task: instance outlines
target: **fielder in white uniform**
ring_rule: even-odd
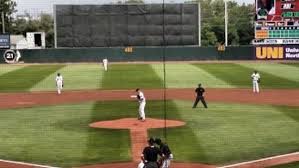
[[[259,88],[260,76],[258,72],[256,71],[255,70],[251,76],[253,84],[253,92],[259,93]]]
[[[137,90],[136,88],[137,95],[133,95],[130,97],[134,98],[138,98],[137,99],[139,103],[139,111],[138,109],[139,113],[139,118],[137,119],[141,119],[139,120],[145,121],[145,113],[144,108],[145,110],[146,101],[145,97],[142,91],[140,91],[139,87]]]
[[[103,61],[103,64],[104,70],[107,71],[108,69],[108,59],[106,58],[104,59],[103,59],[102,63]]]
[[[59,93],[60,95],[63,87],[63,78],[61,74],[59,73],[57,73],[56,80],[55,78],[58,95]]]

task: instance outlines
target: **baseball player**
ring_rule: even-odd
[[[259,73],[255,70],[251,76],[253,85],[253,92],[255,93],[259,93],[259,89],[260,77]]]
[[[160,138],[156,138],[155,141],[156,144],[160,147],[160,151],[162,155],[160,159],[161,168],[169,168],[170,166],[171,159],[172,161],[173,159],[173,154],[172,154],[170,149],[168,145],[162,142]]]
[[[158,158],[158,154],[159,155],[161,156],[161,152],[160,152],[159,148],[155,147],[154,144],[155,140],[152,138],[151,137],[148,141],[148,146],[144,148],[143,152],[141,156],[141,163],[139,163],[138,168],[159,168],[159,166],[157,162]]]
[[[137,95],[131,95],[131,98],[137,98],[137,99],[139,103],[139,118],[137,119],[144,121],[145,121],[145,111],[144,111],[146,103],[146,99],[142,91],[138,88],[136,89]]]
[[[61,74],[59,73],[57,73],[56,80],[55,78],[58,95],[59,93],[60,95],[63,87],[63,78]]]
[[[102,60],[104,69],[106,72],[108,69],[108,60],[109,59],[105,58]]]
[[[205,89],[201,87],[201,84],[198,84],[198,86],[195,91],[196,93],[196,99],[194,103],[192,108],[196,108],[196,107],[198,103],[200,99],[205,108],[208,108],[204,98],[204,95]]]

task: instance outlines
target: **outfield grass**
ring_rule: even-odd
[[[253,68],[249,68],[238,64],[228,63],[225,63],[221,64],[193,64],[196,66],[204,70],[222,80],[236,87],[241,88],[252,87],[251,76],[254,70]],[[273,75],[267,72],[261,71],[260,70],[261,80],[261,87],[264,88],[298,88],[299,86],[299,82],[293,81],[288,79]]]
[[[284,64],[292,66],[299,67],[299,63],[281,63]]]
[[[203,70],[196,67],[190,64],[186,63],[180,63],[178,64],[170,63],[165,65],[166,73],[166,87],[169,88],[192,88],[197,87],[198,83],[202,83],[205,87],[220,88],[232,88],[233,86],[229,84],[224,81],[219,79]],[[153,64],[151,65],[160,78],[163,79],[164,75],[163,64]]]
[[[93,89],[97,89],[101,88],[102,80],[104,73],[101,66],[98,64],[68,64],[68,65],[49,75],[47,78],[33,86],[30,90],[32,91],[49,90],[56,90],[55,82],[55,78],[58,72],[61,73],[64,79],[64,90],[72,90]]]
[[[0,76],[0,92],[13,91],[27,91],[31,88],[37,83],[41,81],[54,72],[63,67],[63,65],[46,65],[48,66],[42,65],[32,65],[30,66],[26,66],[22,68],[19,68],[15,70],[5,73]]]
[[[125,89],[146,88],[163,88],[165,79],[166,88],[192,88],[196,87],[198,83],[202,83],[204,87],[211,88],[252,88],[251,80],[250,76],[255,68],[260,71],[262,79],[261,88],[299,88],[299,73],[296,73],[298,70],[297,64],[261,63],[243,63],[235,64],[231,63],[217,64],[207,63],[203,64],[173,63],[168,63],[165,65],[166,71],[166,76],[164,76],[163,64],[157,63],[155,64],[112,64],[109,68],[109,72],[104,72],[102,67],[98,64],[69,64],[51,65],[47,64],[43,65],[1,65],[0,72],[0,92],[25,91],[37,91],[56,90],[54,78],[59,71],[63,75],[65,83],[64,90],[100,89]]]
[[[109,67],[109,71],[105,73],[102,82],[102,88],[105,89],[123,89],[142,88],[162,88],[163,86],[163,79],[160,79],[159,77],[152,68],[149,64],[114,64]]]
[[[266,72],[272,75],[277,76],[281,78],[297,82],[299,82],[299,65],[298,67],[294,66],[291,66],[290,64],[264,63],[240,63],[240,65],[253,69],[255,69],[262,72],[262,73]]]
[[[299,162],[295,162],[293,163],[285,164],[276,166],[268,167],[271,168],[298,168],[299,166]]]
[[[0,76],[6,73],[19,69],[24,67],[27,65],[19,64],[16,65],[12,64],[14,65],[8,64],[0,64]]]

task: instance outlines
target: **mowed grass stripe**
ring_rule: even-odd
[[[196,137],[195,132],[194,134],[192,126],[189,121],[184,119],[181,114],[185,112],[189,113],[191,105],[188,110],[180,112],[176,104],[176,101],[169,101],[171,100],[165,102],[166,104],[166,109],[164,112],[164,102],[161,101],[160,102],[156,101],[154,107],[151,101],[149,104],[147,115],[148,113],[151,117],[160,118],[164,118],[164,114],[167,119],[177,120],[186,122],[185,126],[175,128],[153,129],[149,130],[149,136],[154,137],[158,137],[167,142],[169,145],[173,154],[174,154],[175,161],[180,162],[197,162],[204,163],[207,159],[205,154],[205,150],[202,148],[200,139]],[[157,115],[151,115],[153,112]],[[165,138],[165,130],[166,132],[166,141]]]
[[[0,75],[2,75],[11,71],[12,71],[22,68],[26,66],[25,64],[0,64]]]
[[[298,168],[299,166],[299,161],[297,162],[295,162],[287,164],[280,165],[268,167],[271,168]]]
[[[201,162],[213,164],[229,164],[252,160],[277,155],[293,152],[299,150],[299,134],[297,133],[299,128],[298,122],[283,113],[275,107],[269,106],[242,105],[236,104],[209,103],[209,109],[204,109],[200,103],[198,109],[191,109],[192,102],[188,101],[175,101],[182,120],[186,121],[188,125],[192,130],[195,135],[198,142],[200,142],[200,148],[189,149],[198,152],[203,152],[205,156],[199,160],[189,160],[196,162]],[[178,146],[193,146],[193,143],[188,142],[188,138],[184,138],[184,140],[175,142],[169,141],[167,142],[175,148]],[[184,132],[177,136],[182,138],[185,137]]]
[[[86,165],[102,163],[123,162],[128,162],[131,160],[130,139],[130,135],[129,130],[121,130],[101,129],[93,128],[88,130],[88,136],[85,141],[87,141],[86,146],[84,153],[85,158],[80,163],[81,166]],[[132,107],[133,103],[135,105],[137,104],[130,102],[131,106],[126,102],[117,101],[119,102],[108,101],[106,102],[100,101],[102,102],[96,102],[93,106],[93,108],[90,114],[90,123],[115,119],[122,118],[126,116],[125,114],[132,112],[127,107]]]
[[[85,150],[87,147],[87,141],[90,119],[91,111],[94,103],[87,103],[78,105],[73,104],[60,106],[48,106],[33,108],[6,110],[0,110],[0,134],[3,136],[0,139],[0,158],[2,159],[54,166],[65,167],[71,167],[74,165],[79,164],[85,160]]]
[[[277,76],[284,79],[291,80],[297,82],[299,82],[299,65],[298,67],[292,66],[287,65],[289,64],[270,63],[240,63],[240,65],[260,71],[268,73],[272,75]]]
[[[280,63],[283,64],[291,66],[298,67],[299,67],[299,63]]]
[[[162,88],[163,86],[163,82],[151,67],[150,65],[146,64],[112,64],[109,68],[108,72],[105,72],[104,75],[102,82],[102,88],[105,89],[124,89],[143,88]]]
[[[252,87],[251,73],[252,74],[254,70],[255,69],[242,66],[242,65],[230,63],[225,63],[221,64],[193,64],[196,66],[204,70],[218,78],[227,82],[228,83],[237,87],[243,88],[247,88]],[[261,78],[261,87],[264,88],[297,88],[299,87],[299,83],[297,82],[286,79],[276,76],[273,75],[263,71],[260,72]]]
[[[196,67],[192,65],[184,63],[180,63],[174,64],[170,63],[165,65],[166,73],[166,84],[167,88],[192,88],[197,87],[198,83],[202,83],[205,87],[214,88],[229,88],[234,87],[223,81],[221,80],[203,70]],[[162,80],[164,77],[164,73],[163,64],[151,64],[152,67]]]
[[[55,78],[58,72],[61,73],[64,79],[64,90],[71,90],[92,89],[97,89],[101,88],[103,74],[103,70],[101,65],[99,64],[67,64],[61,69],[53,73],[43,80],[38,83],[33,87],[31,89],[32,91],[51,90],[56,90],[55,82]]]
[[[108,111],[116,116],[120,111],[114,102],[108,102],[106,103],[93,103],[73,104],[57,106],[48,106],[33,108],[6,110],[0,110],[0,134],[3,136],[0,139],[0,158],[8,160],[21,161],[31,163],[55,166],[64,167],[75,167],[100,163],[130,161],[130,141],[128,130],[114,130],[90,128],[88,124],[102,120],[101,111]],[[125,112],[130,113],[130,111]]]
[[[54,72],[63,67],[63,65],[30,65],[17,70],[11,71],[0,76],[0,82],[1,80],[0,87],[0,91],[4,92],[9,91],[27,91],[31,88],[37,83],[41,81],[47,77]]]

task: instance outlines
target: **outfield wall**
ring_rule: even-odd
[[[217,47],[166,47],[164,51],[162,47],[140,47],[132,48],[132,52],[125,52],[125,48],[82,48],[40,49],[24,50],[20,50],[22,56],[21,60],[27,63],[44,63],[67,62],[98,62],[106,57],[112,62],[116,62],[143,61],[163,61],[164,59],[167,61],[181,61],[204,60],[249,60],[254,59],[254,48],[251,46],[245,46],[241,47],[228,47],[222,52],[217,51]],[[0,62],[2,63],[4,62],[3,55],[4,50],[0,50],[1,57]],[[165,58],[163,57],[165,52]]]

